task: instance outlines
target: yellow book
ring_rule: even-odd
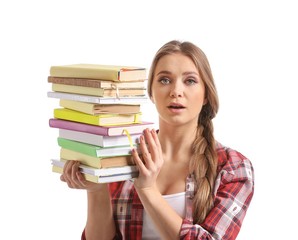
[[[117,97],[132,96],[145,95],[146,93],[146,89],[111,89],[97,88],[81,86],[70,85],[53,83],[52,86],[52,91],[58,92],[62,92],[79,94],[95,96],[104,97]]]
[[[88,155],[75,151],[64,148],[60,148],[60,157],[61,159],[70,160],[76,160],[80,161],[83,165],[89,166],[94,168],[98,168],[117,167],[131,165],[133,165],[132,156],[130,155],[123,156],[105,157],[103,158],[99,157],[95,157]]]
[[[58,108],[54,109],[54,116],[55,118],[84,123],[94,125],[101,126],[105,126],[122,125],[136,123],[141,123],[142,121],[142,114],[141,112],[133,114],[105,114],[93,115],[65,108]]]
[[[60,99],[59,104],[62,107],[85,113],[94,115],[104,113],[114,113],[118,114],[137,113],[141,111],[140,104],[97,104],[84,102],[69,100],[64,99]]]
[[[51,66],[50,71],[50,76],[62,77],[85,78],[105,80],[118,81],[131,81],[142,80],[146,79],[146,70],[145,68],[130,66],[103,65],[99,64],[70,64],[72,65]]]

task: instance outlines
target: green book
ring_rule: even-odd
[[[58,137],[57,139],[58,141],[58,145],[63,148],[78,152],[95,157],[107,157],[118,156],[131,155],[131,147],[132,146],[128,145],[113,147],[101,147],[94,145],[89,144],[80,142]],[[133,146],[137,147],[137,144]]]

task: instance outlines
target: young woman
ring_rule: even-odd
[[[67,182],[69,187],[74,188],[86,189],[88,198],[88,216],[82,239],[92,240],[97,239],[206,239],[235,239],[239,232],[243,220],[252,198],[254,189],[254,181],[253,168],[250,161],[240,153],[234,150],[223,146],[214,139],[212,121],[218,110],[218,98],[211,71],[207,58],[200,48],[189,42],[171,41],[162,46],[156,54],[151,67],[148,80],[148,93],[159,114],[159,130],[146,129],[140,140],[142,158],[132,149],[133,158],[139,170],[139,176],[135,180],[108,184],[97,184],[85,181],[83,176],[78,170],[79,162],[69,161],[65,166],[61,180]]]

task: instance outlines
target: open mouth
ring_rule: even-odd
[[[170,106],[167,108],[176,109],[184,109],[186,107],[178,106]]]
[[[185,107],[183,105],[179,104],[172,104],[168,106],[168,108],[173,109],[184,109]]]

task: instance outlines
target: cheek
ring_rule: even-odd
[[[204,95],[204,92],[195,92],[197,93],[193,93],[192,96],[192,100],[198,104],[202,105],[205,104],[206,99],[207,100]]]

